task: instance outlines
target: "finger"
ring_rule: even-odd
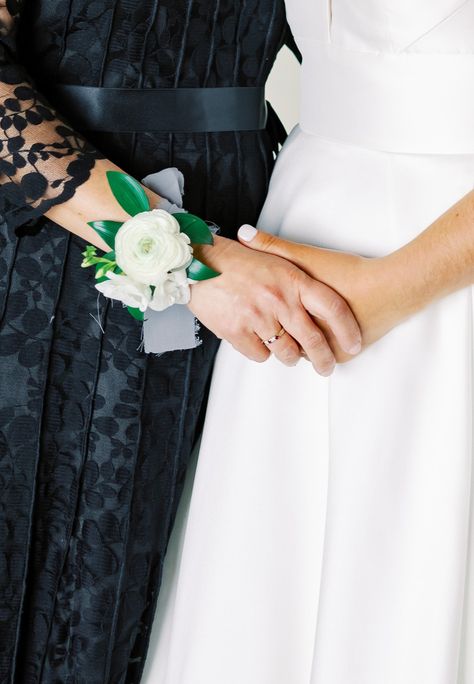
[[[279,316],[283,326],[291,334],[294,339],[298,340],[303,352],[310,361],[317,372],[321,375],[326,377],[332,373],[336,364],[334,355],[325,336],[313,319],[302,309],[297,312],[293,312],[288,321],[284,320],[284,316]]]
[[[334,335],[331,329],[325,322],[320,319],[315,319],[318,326],[321,329],[327,340],[329,345],[331,348],[336,359],[337,364],[344,363],[354,358],[354,355],[347,352],[343,350]]]
[[[269,343],[265,341],[272,339],[283,327],[275,320],[273,326],[266,326],[264,332],[257,330],[256,334],[261,341],[262,345],[266,347],[280,362],[287,366],[295,366],[299,361],[301,357],[300,348],[298,344],[288,332],[286,331],[273,342]],[[269,335],[269,330],[274,331]]]
[[[297,252],[298,248],[297,244],[259,230],[249,224],[244,224],[239,230],[237,234],[240,242],[246,246],[258,251],[265,252],[288,259]]]
[[[344,351],[352,355],[358,354],[361,350],[361,332],[355,316],[344,298],[325,284],[307,277],[302,282],[300,289],[300,296],[302,304],[310,314],[325,322],[332,332],[337,342]]]
[[[265,362],[270,357],[271,353],[269,349],[258,338],[253,331],[247,331],[247,332],[228,338],[228,340],[234,349],[245,356],[250,360],[260,363]]]

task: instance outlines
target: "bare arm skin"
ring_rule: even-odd
[[[273,255],[253,254],[234,241],[217,237],[214,246],[205,249],[196,247],[196,256],[202,256],[223,274],[218,278],[193,286],[191,308],[197,317],[219,337],[229,340],[237,350],[256,361],[266,361],[271,353],[259,338],[268,339],[278,332],[282,326],[289,332],[271,347],[278,359],[287,365],[295,365],[301,358],[300,345],[317,371],[324,375],[331,373],[335,365],[334,355],[317,322],[308,315],[307,309],[324,319],[328,328],[348,354],[360,342],[360,331],[353,315],[343,298],[324,284],[316,282],[295,266]],[[105,251],[110,251],[106,244],[86,222],[101,219],[124,221],[129,217],[116,201],[107,183],[106,170],[120,170],[108,160],[98,160],[88,181],[81,185],[70,200],[54,206],[47,212],[47,216],[63,227]],[[151,206],[156,206],[160,197],[145,187]]]
[[[356,255],[291,242],[260,232],[249,242],[240,241],[253,249],[274,254],[289,260],[314,278],[317,278],[339,292],[349,304],[361,327],[364,348],[380,338],[405,319],[422,310],[431,303],[451,293],[474,283],[474,191],[471,191],[413,240],[391,254],[378,258],[367,258]],[[350,358],[339,348],[330,330],[324,329],[339,362]]]
[[[65,202],[52,207],[45,215],[59,225],[106,252],[111,250],[93,228],[87,225],[88,221],[103,219],[121,221],[131,218],[121,207],[113,195],[108,184],[106,174],[108,170],[123,171],[107,159],[97,160],[88,180],[79,187],[72,198]],[[142,186],[150,201],[150,207],[156,206],[160,197],[147,188]]]
[[[325,336],[321,331],[322,323],[348,355],[360,352],[360,330],[350,309],[344,299],[328,286],[310,277],[290,262],[270,254],[256,254],[235,242],[224,238],[217,238],[214,247],[201,246],[195,255],[222,274],[217,278],[193,285],[190,308],[200,320],[220,337],[227,339],[235,348],[253,360],[264,361],[269,357],[269,351],[260,341],[274,336],[282,327],[288,332],[270,348],[285,365],[294,365],[300,358],[302,348],[318,373],[329,376],[335,365],[335,358]]]
[[[328,327],[348,354],[360,339],[360,331],[352,313],[342,297],[321,283],[317,283],[292,264],[272,255],[252,254],[236,242],[217,237],[214,246],[195,252],[203,256],[223,275],[218,278],[193,286],[191,308],[197,317],[219,337],[227,339],[241,352],[253,360],[266,361],[271,351],[260,341],[274,336],[282,326],[289,332],[271,348],[279,360],[288,365],[294,365],[301,359],[300,344],[317,371],[324,375],[331,373],[336,363],[333,353],[318,325],[307,313],[307,309],[324,317]],[[47,216],[63,227],[105,251],[110,251],[106,244],[86,222],[101,219],[124,221],[129,217],[116,201],[107,183],[106,171],[119,169],[108,160],[98,160],[88,181],[81,185],[70,200],[54,206],[47,212]],[[156,206],[160,197],[145,187],[151,206]]]

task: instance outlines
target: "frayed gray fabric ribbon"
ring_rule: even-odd
[[[146,310],[143,327],[144,353],[162,353],[170,351],[193,349],[201,344],[198,334],[199,324],[187,306],[175,304],[163,311]],[[184,192],[184,178],[182,173],[176,168],[171,167],[148,175],[141,180],[142,184],[150,189],[160,196],[160,201],[155,208],[163,209],[171,213],[184,212],[182,196]]]

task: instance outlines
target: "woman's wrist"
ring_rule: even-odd
[[[107,171],[121,171],[118,167],[107,159],[103,159],[96,162],[88,180],[78,187],[72,197],[64,202],[54,206],[46,213],[47,217],[59,225],[82,238],[106,253],[110,249],[101,237],[88,224],[91,220],[95,220],[98,216],[105,215],[109,220],[124,221],[129,218],[127,212],[123,210],[114,198],[107,181]],[[161,197],[148,188],[142,185],[143,190],[147,196],[152,207],[157,206]]]
[[[234,246],[238,244],[233,240],[216,235],[214,237],[214,242],[212,245],[206,244],[193,244],[193,253],[194,257],[208,266],[221,272],[224,261],[223,260],[223,255],[228,254],[230,249]]]
[[[430,275],[428,266],[418,248],[414,243],[411,243],[380,259],[380,270],[387,285],[392,293],[392,298],[397,307],[402,319],[406,318],[419,312],[431,303],[436,297],[436,290],[433,279]]]
[[[413,240],[386,258],[387,267],[389,271],[395,274],[400,284],[403,300],[403,307],[411,313],[416,313],[435,301],[474,283],[474,194],[472,191],[453,206]]]

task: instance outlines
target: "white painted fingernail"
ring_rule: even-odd
[[[258,232],[256,228],[248,224],[244,224],[239,228],[238,235],[241,239],[248,242],[252,240],[256,236],[257,232]]]

